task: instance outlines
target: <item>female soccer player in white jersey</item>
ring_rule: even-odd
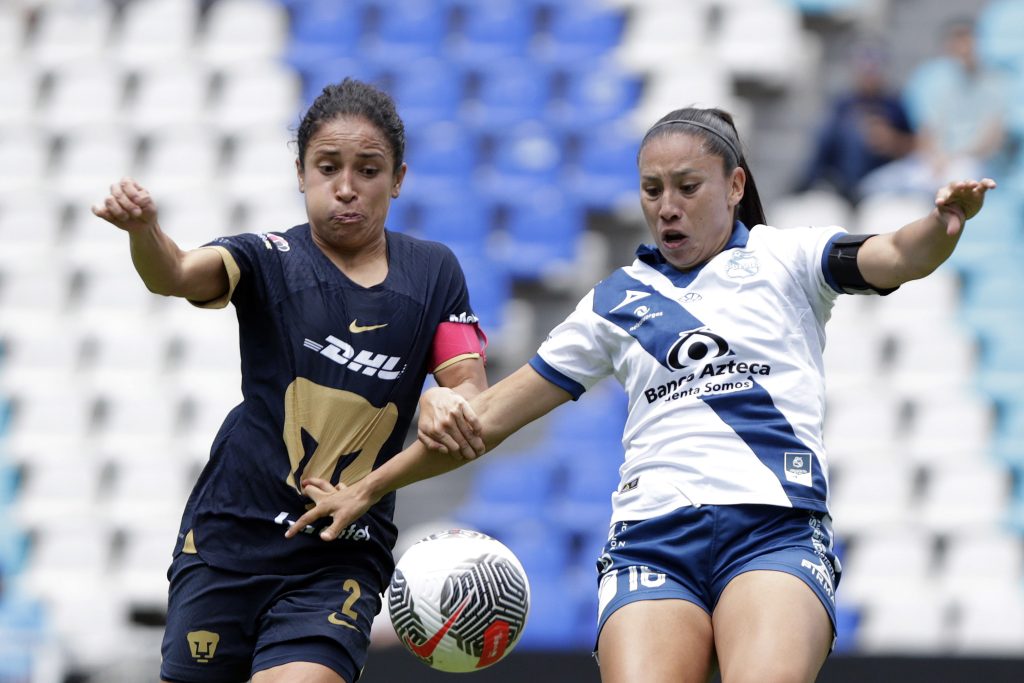
[[[731,116],[719,110],[690,108],[671,112],[649,130],[639,150],[640,201],[654,244],[639,248],[636,261],[596,285],[564,322],[555,328],[530,363],[471,401],[481,422],[487,447],[613,374],[629,393],[629,412],[623,435],[625,458],[613,503],[610,536],[600,560],[598,654],[604,683],[675,683],[707,680],[718,665],[724,682],[805,682],[814,680],[835,638],[834,594],[842,570],[835,555],[828,506],[827,461],[822,439],[824,325],[840,293],[888,293],[905,282],[928,275],[952,253],[966,221],[979,211],[993,180],[953,182],[939,190],[931,213],[888,234],[851,236],[838,227],[777,229],[766,224]],[[417,444],[348,489],[311,479],[304,489],[318,504],[287,532],[293,536],[318,517],[331,515],[334,523],[320,534],[328,540],[387,491],[459,465]]]

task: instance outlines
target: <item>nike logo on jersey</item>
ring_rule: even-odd
[[[412,652],[423,659],[428,659],[432,654],[448,631],[464,610],[473,594],[469,593],[451,616],[431,638],[421,645],[417,645],[412,642],[407,634],[404,639],[406,644]]]
[[[633,290],[626,290],[625,296],[624,300],[609,311],[610,313],[639,300],[651,296],[650,292],[637,291]]]
[[[387,323],[374,325],[362,326],[358,324],[357,320],[353,320],[350,324],[348,329],[352,333],[356,334],[383,328],[387,326]]]

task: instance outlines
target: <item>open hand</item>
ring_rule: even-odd
[[[92,207],[92,211],[95,215],[128,232],[133,232],[145,229],[157,224],[157,209],[154,201],[146,189],[130,178],[124,178],[111,186],[109,195],[101,202]]]
[[[946,233],[953,237],[961,231],[965,222],[977,214],[983,206],[985,193],[989,190],[996,188],[996,182],[988,177],[980,181],[970,180],[952,182],[940,189],[936,195],[935,204],[940,216],[946,223]]]

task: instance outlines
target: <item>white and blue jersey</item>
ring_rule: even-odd
[[[683,506],[765,504],[828,513],[828,464],[822,438],[825,397],[823,370],[824,327],[840,288],[828,270],[830,243],[845,233],[838,227],[781,229],[760,225],[750,229],[738,222],[725,249],[701,267],[684,273],[673,268],[653,247],[641,246],[636,261],[597,284],[565,321],[554,329],[530,363],[536,371],[577,398],[605,376],[614,375],[628,392],[629,412],[622,439],[625,454],[618,490],[612,494],[612,522],[653,518]]]

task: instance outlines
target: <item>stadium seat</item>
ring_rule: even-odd
[[[475,67],[472,71],[478,84],[475,92],[468,94],[466,105],[461,117],[462,121],[477,130],[497,134],[528,121],[543,121],[549,116],[552,99],[552,76],[549,70],[528,60],[508,59]]]
[[[623,206],[633,206],[636,202],[636,193],[639,182],[637,163],[640,139],[623,128],[604,125],[589,129],[578,136],[579,148],[576,162],[568,172],[566,184],[571,196],[589,209],[611,211]]]
[[[286,10],[280,3],[273,0],[219,0],[210,6],[198,36],[196,52],[203,61],[215,67],[233,67],[244,68],[263,61],[279,59],[284,53],[289,35],[289,18]]]
[[[976,583],[971,591],[961,595],[955,602],[957,609],[957,618],[952,629],[950,651],[958,656],[985,657],[1019,657],[1024,636],[1024,595],[1018,582],[1007,585]]]
[[[62,322],[62,316],[71,297],[71,275],[63,269],[61,263],[55,264],[53,272],[46,278],[39,278],[38,261],[26,263],[7,264],[0,273],[0,330],[4,335],[15,334],[19,336],[28,333],[38,333],[40,338],[51,337],[55,339],[62,336],[57,332]],[[55,364],[59,364],[60,357],[54,357]]]
[[[416,60],[441,54],[449,32],[449,15],[445,8],[432,0],[393,0],[379,5],[374,13],[374,29],[367,38],[362,56],[381,66],[395,67],[402,66]]]
[[[185,61],[192,57],[199,24],[200,0],[134,0],[125,6],[117,36],[111,47],[111,53],[116,62],[127,68],[143,67],[147,65]]]
[[[784,90],[793,82],[811,76],[821,48],[812,35],[802,31],[798,12],[784,0],[773,0],[769,2],[746,2],[734,6],[729,3],[724,4],[719,31],[715,43],[716,54],[735,81],[775,90]]]
[[[36,124],[35,114],[43,80],[43,73],[29,64],[12,60],[0,61],[0,79],[6,85],[0,92],[0,131],[11,131],[15,130],[28,131]]]
[[[135,91],[124,112],[127,125],[138,135],[151,135],[163,133],[166,128],[188,128],[210,125],[208,108],[210,96],[212,75],[207,68],[195,62],[175,62],[155,65],[138,72]]]
[[[119,126],[104,126],[83,131],[66,140],[53,165],[53,186],[58,200],[81,207],[88,207],[104,198],[109,190],[110,183],[134,172],[137,149],[136,141]]]
[[[8,197],[15,201],[19,196],[34,195],[41,189],[50,165],[51,143],[50,137],[25,128],[20,134],[0,133],[0,195],[5,204]]]
[[[110,3],[49,3],[39,13],[32,40],[25,54],[33,63],[44,68],[62,70],[74,64],[98,60],[104,56],[112,32],[114,8]]]
[[[924,465],[948,462],[974,461],[982,458],[990,452],[994,422],[994,413],[991,401],[971,390],[969,383],[946,392],[927,388],[911,399],[912,417],[907,435],[906,452],[911,459]]]
[[[34,461],[25,465],[26,472],[16,498],[11,507],[12,518],[24,529],[36,532],[26,569],[30,571],[40,571],[40,565],[46,565],[47,570],[59,570],[63,567],[50,565],[56,556],[40,558],[40,548],[36,545],[42,543],[47,551],[58,552],[49,546],[49,533],[56,520],[62,521],[88,519],[94,511],[101,492],[102,469],[86,449],[78,448],[67,452],[62,457]]]
[[[629,116],[639,101],[643,86],[642,78],[622,71],[608,59],[583,68],[570,69],[565,72],[566,82],[564,94],[555,97],[549,110],[548,121],[563,131],[584,134],[599,128],[612,125]]]
[[[496,335],[506,324],[506,309],[512,297],[512,287],[510,274],[505,263],[492,256],[481,244],[474,247],[465,243],[457,244],[451,246],[464,272],[474,313],[478,316],[482,329],[489,335]]]
[[[228,197],[235,201],[243,201],[250,197],[263,194],[287,196],[295,192],[297,185],[296,169],[295,164],[297,149],[293,146],[286,129],[279,126],[255,127],[232,139],[231,152],[228,158],[224,187]]]
[[[845,537],[867,535],[891,525],[896,526],[909,524],[916,516],[915,482],[917,469],[901,458],[873,459],[867,462],[859,462],[855,455],[835,463],[831,469],[830,481],[831,507],[836,523],[836,528]]]
[[[635,2],[629,8],[620,42],[613,50],[614,58],[625,68],[657,77],[668,76],[682,63],[712,61],[705,57],[709,44],[709,38],[712,34],[707,3],[697,2]],[[699,64],[695,72],[699,72],[703,65]],[[689,95],[687,101],[694,101]]]
[[[855,225],[848,226],[851,233],[862,234],[873,234],[890,232],[928,213],[933,208],[933,201],[928,197],[913,195],[878,194],[867,197],[858,202]]]
[[[99,126],[120,126],[124,124],[123,107],[126,97],[126,75],[117,64],[104,62],[83,62],[62,68],[56,76],[48,96],[42,101],[38,110],[38,121],[44,130],[53,134],[66,135]]]
[[[302,82],[300,76],[291,68],[279,62],[268,59],[264,61],[256,60],[236,64],[221,70],[221,86],[211,105],[210,116],[225,135],[241,129],[265,127],[269,129],[294,130],[298,126],[302,92]]]
[[[395,100],[398,111],[406,126],[410,139],[414,136],[428,137],[421,129],[437,122],[449,122],[458,118],[463,104],[466,78],[463,70],[442,59],[422,58],[390,71],[390,93]]]
[[[570,267],[575,260],[577,252],[577,243],[585,228],[584,216],[581,208],[556,190],[544,190],[539,188],[519,202],[508,206],[500,257],[514,277],[535,280],[553,276]]]
[[[898,590],[879,591],[878,595],[864,611],[857,635],[858,648],[860,652],[872,655],[936,655],[947,652],[951,639],[951,610],[948,602],[936,599],[932,586],[917,583],[913,577],[908,577]],[[899,564],[902,557],[898,552],[888,559],[894,564]]]
[[[975,530],[952,534],[947,538],[940,576],[940,586],[943,593],[955,602],[970,603],[977,597],[984,598],[988,594],[1003,593],[1008,599],[1012,593],[1021,590],[1020,579],[1024,570],[1024,543],[1019,535],[1008,530],[996,527],[988,530]]]
[[[543,451],[527,451],[507,455],[503,458],[483,462],[476,472],[466,499],[454,513],[454,517],[471,527],[492,535],[505,532],[527,520],[548,523],[544,514],[547,502],[559,489],[557,461]]]
[[[295,226],[305,224],[307,220],[303,195],[298,192],[297,179],[294,189],[284,194],[271,196],[253,197],[239,203],[237,214],[230,222],[221,224],[220,232],[227,234],[247,232],[283,232]],[[213,233],[207,233],[207,242],[214,237]]]
[[[157,203],[163,217],[165,204],[174,203],[176,198],[185,199],[205,192],[219,184],[221,158],[223,154],[222,137],[202,126],[165,129],[150,137],[136,174],[137,181],[146,188]],[[173,223],[161,223],[171,228],[171,233],[174,237]]]
[[[0,62],[11,63],[16,59],[22,57],[28,28],[24,13],[17,6],[5,5],[0,10]]]
[[[822,189],[814,189],[803,193],[783,195],[774,200],[766,209],[770,224],[777,227],[786,228],[801,226],[839,226],[849,230],[853,227],[853,216],[848,202],[835,192]]]
[[[489,0],[484,3],[463,0],[451,3],[454,9],[454,28],[452,37],[446,49],[446,54],[460,63],[469,66],[498,62],[502,60],[523,58],[529,55],[535,37],[536,27],[536,15],[529,3],[524,4],[513,0]]]
[[[367,32],[364,25],[365,9],[361,2],[348,2],[340,3],[335,0],[304,0],[292,4],[290,39],[284,58],[285,62],[305,74],[322,62],[340,57],[353,56]]]
[[[441,192],[435,194],[430,198],[424,197],[417,201],[419,216],[417,223],[417,233],[423,238],[441,242],[457,250],[461,244],[465,250],[486,249],[493,235],[493,209],[487,201],[475,200],[470,197]]]
[[[480,160],[479,138],[455,120],[430,122],[422,122],[420,126],[410,128],[407,139],[406,156],[408,171],[402,189],[401,201],[415,201],[439,196],[465,198],[466,188],[472,185],[474,175]],[[400,107],[400,114],[404,117],[406,111]]]
[[[495,139],[491,158],[479,170],[476,187],[488,198],[495,202],[513,204],[542,190],[549,191],[558,187],[565,171],[563,164],[563,140],[544,126],[530,121],[514,127]]]
[[[936,533],[955,532],[980,532],[997,527],[1005,521],[1011,500],[1012,480],[1009,472],[1001,465],[985,457],[971,457],[967,453],[959,463],[948,462],[933,465],[929,470],[929,475],[921,501],[920,514],[921,522]]]
[[[548,63],[570,66],[581,63],[591,63],[613,50],[618,44],[623,32],[625,17],[623,12],[605,7],[602,3],[592,2],[572,3],[571,2],[553,3],[547,25],[547,29],[539,40],[536,52],[540,59]]]
[[[918,586],[934,590],[935,566],[934,540],[918,523],[900,524],[892,523],[850,539],[843,560],[843,575],[839,590],[847,604],[860,608],[873,608],[904,588]],[[842,520],[836,519],[841,528]]]

